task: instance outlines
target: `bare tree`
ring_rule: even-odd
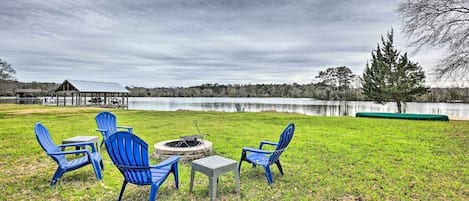
[[[438,78],[442,79],[450,77],[454,77],[463,78],[468,75],[469,71],[469,0],[409,0],[399,5],[398,12],[404,23],[403,31],[410,39],[412,44],[417,46],[417,50],[424,46],[437,47],[437,46],[447,48],[447,53],[441,60],[437,69]]]
[[[2,61],[0,58],[0,81],[7,80],[15,80],[14,74],[17,72],[11,67],[11,64],[10,64],[5,61]]]

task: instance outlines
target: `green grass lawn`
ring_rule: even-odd
[[[157,142],[195,133],[192,120],[198,120],[201,132],[211,134],[206,139],[213,142],[214,153],[238,161],[243,147],[257,147],[261,140],[276,141],[284,127],[291,121],[296,125],[295,137],[281,158],[285,173],[282,177],[276,167],[272,167],[274,184],[269,187],[262,168],[253,168],[245,162],[240,173],[241,194],[236,196],[233,174],[227,173],[220,177],[217,194],[218,200],[469,200],[469,122],[459,121],[442,122],[342,117],[318,117],[295,114],[263,113],[233,113],[180,111],[176,112],[113,110],[117,117],[119,125],[133,126],[135,133],[147,142],[151,148]],[[105,166],[102,182],[98,182],[90,166],[66,173],[55,188],[48,187],[57,164],[44,153],[35,138],[34,124],[39,121],[47,127],[57,145],[63,139],[79,135],[100,135],[97,131],[94,116],[103,109],[12,105],[0,105],[0,200],[116,200],[123,179],[103,148],[102,153]],[[193,192],[189,194],[190,164],[179,164],[180,189],[175,189],[172,176],[161,186],[158,195],[158,200],[208,200],[208,179],[204,174],[197,173]],[[149,186],[137,186],[129,184],[124,194],[124,200],[148,200]]]

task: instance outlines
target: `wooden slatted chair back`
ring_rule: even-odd
[[[145,142],[137,136],[126,131],[119,131],[107,137],[109,138],[105,142],[106,148],[112,161],[124,176],[130,183],[138,184],[142,185],[151,183],[151,175],[148,158],[148,146],[146,142]]]
[[[281,135],[275,150],[269,159],[269,164],[272,164],[276,162],[279,158],[283,152],[289,144],[293,137],[295,129],[295,127],[293,123],[290,123],[284,130]]]
[[[59,152],[60,150],[58,146],[56,146],[52,139],[48,130],[44,125],[39,122],[37,122],[35,126],[35,131],[36,137],[39,143],[42,148],[47,154],[55,152]],[[64,155],[48,155],[51,156],[57,163],[62,164],[67,161],[67,160]]]

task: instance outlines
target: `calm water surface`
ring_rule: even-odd
[[[246,112],[252,112],[271,111],[295,113],[317,116],[355,116],[355,112],[398,112],[395,103],[390,103],[383,105],[367,101],[332,101],[316,100],[308,98],[209,98],[205,97],[191,98],[175,97],[177,98],[159,97],[129,97],[129,109],[146,110],[172,111],[181,110],[208,111],[237,112],[237,105]],[[457,103],[421,103],[412,102],[404,104],[404,109],[406,113],[436,114],[445,114],[445,115],[469,118],[469,104]],[[16,102],[14,97],[1,97],[0,103],[14,103]]]
[[[186,98],[178,97],[174,98],[160,97],[131,97],[129,100],[129,109],[148,110],[173,111],[180,110],[209,111],[237,112],[237,104],[246,112],[274,111],[281,112],[299,113],[301,114],[319,116],[355,116],[355,112],[397,112],[397,108],[394,102],[383,105],[365,101],[331,101],[317,100],[306,98],[208,98],[204,97],[196,98]],[[469,118],[469,104],[455,103],[419,103],[412,102],[404,104],[404,109],[406,113],[442,114],[452,116],[464,117]]]

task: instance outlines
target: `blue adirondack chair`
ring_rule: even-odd
[[[293,123],[290,123],[284,130],[280,136],[280,138],[278,142],[261,141],[260,144],[259,149],[243,147],[242,152],[241,158],[238,167],[238,171],[240,171],[241,165],[243,161],[250,163],[255,167],[260,164],[265,170],[265,174],[269,183],[272,184],[273,182],[270,166],[273,164],[276,164],[281,174],[284,175],[282,167],[279,158],[292,139],[294,133],[295,127]],[[263,145],[271,145],[276,146],[275,151],[270,151],[262,150]],[[251,154],[247,154],[248,152],[252,152]]]
[[[119,131],[109,136],[105,142],[106,148],[112,161],[122,174],[124,178],[123,184],[119,195],[118,200],[121,200],[125,188],[128,182],[138,185],[151,185],[150,196],[150,201],[156,200],[158,189],[160,185],[164,182],[170,173],[173,173],[175,181],[176,188],[179,188],[178,173],[178,164],[179,156],[172,156],[159,164],[153,166],[149,165],[148,156],[148,145],[144,141],[134,134],[124,131]]]
[[[122,126],[117,126],[116,120],[116,116],[110,112],[104,111],[105,112],[101,112],[95,117],[96,123],[98,127],[97,131],[101,132],[103,139],[100,146],[101,148],[105,140],[112,134],[118,131],[118,128],[128,129],[128,132],[132,133],[132,127]]]
[[[47,128],[39,122],[35,126],[35,131],[36,137],[39,143],[45,152],[57,162],[58,167],[55,173],[51,182],[51,186],[55,186],[55,185],[63,174],[70,171],[77,169],[89,164],[93,166],[96,176],[98,180],[102,180],[101,170],[105,169],[104,168],[102,160],[100,153],[96,151],[96,148],[93,142],[75,143],[65,144],[56,146],[51,138],[50,134]],[[87,149],[78,150],[70,151],[61,151],[61,149],[70,146],[91,146],[91,152]],[[84,156],[73,160],[67,160],[65,155],[74,154],[81,154],[84,153]]]

